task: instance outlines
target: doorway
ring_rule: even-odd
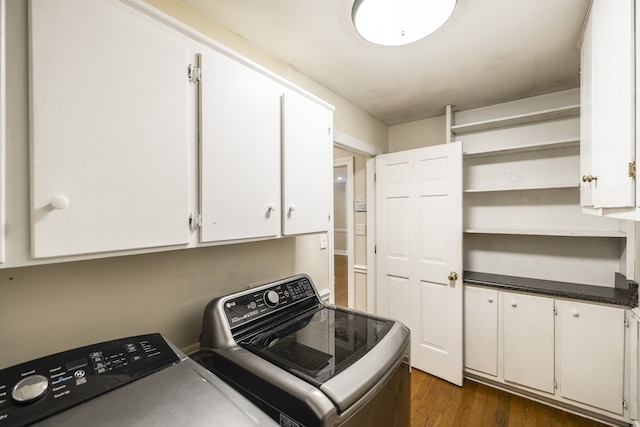
[[[334,195],[334,251],[333,255],[334,265],[334,300],[336,305],[354,308],[354,239],[353,192],[353,157],[343,157],[334,159],[333,191]]]

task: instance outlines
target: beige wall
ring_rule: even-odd
[[[20,362],[66,349],[109,339],[150,332],[161,332],[183,349],[192,349],[198,342],[204,305],[213,297],[244,289],[249,285],[303,272],[310,274],[320,289],[328,287],[328,253],[320,249],[318,234],[268,241],[131,256],[0,270],[0,369]],[[27,55],[26,33],[27,17],[27,3],[22,0],[7,0],[8,59],[7,96],[7,204],[8,210],[7,239],[28,235],[29,193]],[[387,129],[385,125],[335,94],[247,45],[240,39],[209,20],[191,11],[178,0],[149,1],[177,18],[197,28],[273,71],[290,79],[336,106],[335,127],[346,133],[376,145],[387,151]],[[18,245],[26,252],[29,244],[27,236]]]
[[[435,145],[446,143],[446,125],[445,116],[440,116],[431,118],[389,127],[389,152],[395,152]]]

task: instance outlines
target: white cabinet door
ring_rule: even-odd
[[[411,365],[458,385],[463,385],[463,308],[462,261],[462,142],[451,143],[376,156],[376,179],[377,292],[377,309],[379,314],[399,319],[411,329]]]
[[[33,256],[37,258],[184,244],[188,243],[188,81],[187,77],[188,51],[186,41],[176,32],[122,3],[109,0],[32,0],[30,15],[32,162],[32,226]]]
[[[201,241],[206,242],[278,236],[280,232],[280,170],[281,88],[274,81],[222,54],[210,51],[200,56],[201,74],[200,88],[201,106],[201,151],[200,188],[202,221],[201,226]]]
[[[560,391],[562,397],[621,415],[623,411],[624,385],[624,342],[625,338],[624,309],[569,301],[561,301],[559,306],[561,323],[559,332],[560,338],[559,348],[560,358]]]
[[[599,208],[622,208],[635,206],[635,179],[629,175],[628,165],[635,160],[635,142],[634,129],[635,115],[634,15],[633,0],[594,0],[592,6],[582,49],[581,71],[582,97],[581,103],[583,107],[581,112],[583,140],[582,151],[583,160],[581,173],[583,177],[582,189],[588,193],[582,199],[582,204]]]
[[[498,376],[498,290],[465,286],[464,291],[464,367],[470,369],[494,376]]]
[[[327,231],[332,210],[332,179],[333,113],[325,107],[295,92],[287,91],[284,97],[282,171],[283,204],[283,235],[292,235]]]
[[[504,312],[504,380],[508,382],[553,394],[554,386],[554,300],[550,298],[504,292],[503,296]]]

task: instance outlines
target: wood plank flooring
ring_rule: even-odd
[[[477,426],[481,427],[498,426],[518,427],[523,426],[539,427],[557,426],[580,427],[604,427],[604,424],[503,391],[466,379],[462,388],[413,368],[412,369],[411,380],[412,408],[411,427],[436,426]]]
[[[348,306],[347,260],[347,256],[343,255],[334,255],[334,267],[335,283],[334,288],[335,300],[335,304],[339,306],[346,307]]]
[[[447,427],[451,426],[488,427],[492,426],[505,427],[518,427],[522,426],[539,427],[561,426],[574,427],[602,427],[606,425],[534,401],[466,379],[462,388],[413,368],[411,378],[412,409],[411,427]],[[347,256],[335,255],[335,297],[336,305],[347,306]]]

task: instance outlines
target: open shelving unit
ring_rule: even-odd
[[[601,286],[614,286],[613,278],[616,272],[625,271],[627,230],[623,221],[582,214],[580,203],[580,155],[579,88],[498,105],[453,113],[450,122],[452,139],[463,142],[463,192],[464,270]]]

